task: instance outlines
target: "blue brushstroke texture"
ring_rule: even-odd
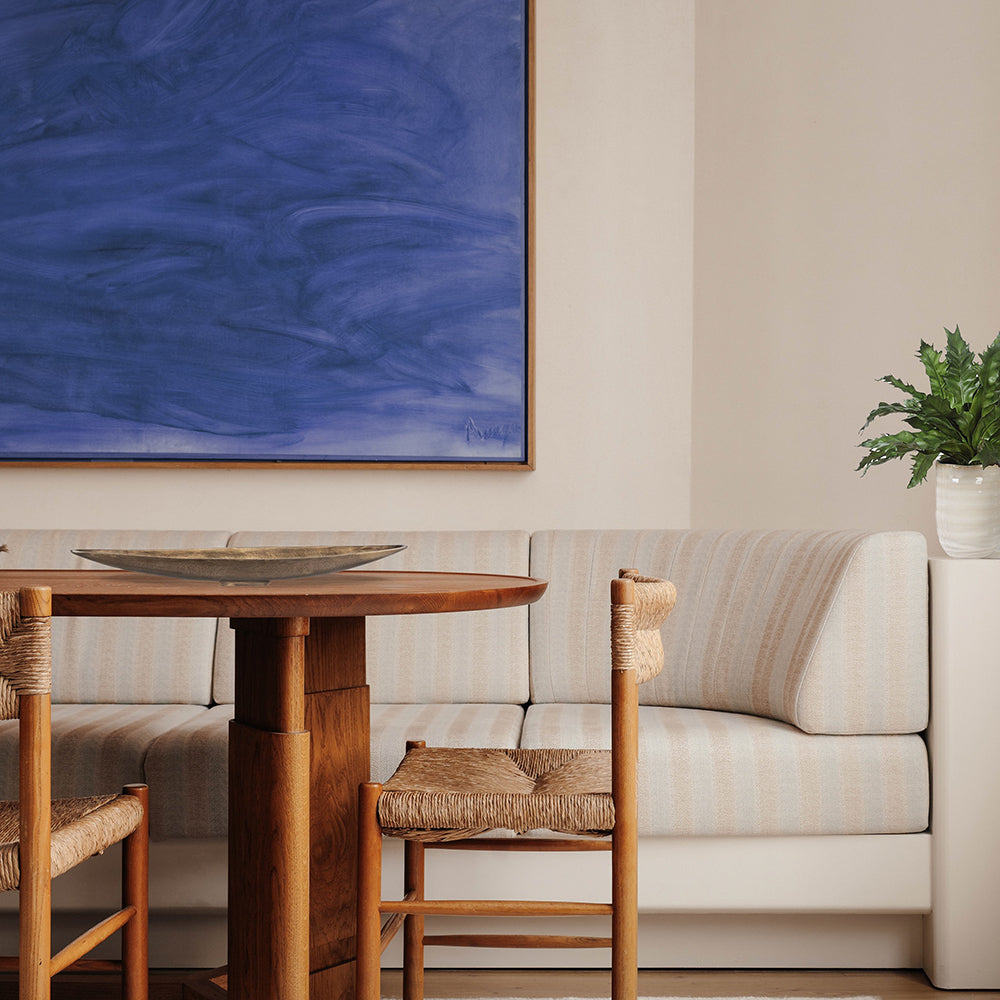
[[[524,105],[522,0],[144,0],[97,2],[2,0],[0,18],[0,457],[354,458],[423,460],[524,459]]]

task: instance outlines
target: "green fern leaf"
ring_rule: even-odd
[[[947,337],[947,345],[945,353],[945,368],[947,388],[951,401],[956,407],[968,404],[979,388],[979,366],[973,353],[969,347],[956,324],[954,331],[945,330]]]
[[[886,374],[878,380],[888,383],[903,392],[917,399],[925,398],[926,394],[918,390],[912,385],[890,374]]]
[[[911,488],[919,484],[924,481],[929,471],[933,466],[938,456],[930,453],[922,454],[918,453],[913,460],[911,470],[911,477],[906,488]]]
[[[941,353],[931,345],[922,340],[916,356],[922,363],[930,383],[931,395],[945,399],[949,399],[947,374],[947,368]]]

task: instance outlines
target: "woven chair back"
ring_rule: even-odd
[[[642,684],[656,677],[662,670],[664,663],[664,650],[660,628],[676,602],[676,589],[671,581],[643,576],[633,569],[622,569],[618,577],[624,582],[618,592],[621,598],[612,602],[612,670],[635,670],[637,684]]]
[[[11,719],[19,717],[19,696],[50,693],[51,688],[51,619],[47,616],[23,615],[21,608],[21,594],[17,591],[0,591],[0,719]]]

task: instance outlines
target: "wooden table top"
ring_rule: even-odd
[[[346,571],[325,576],[250,585],[170,578],[117,570],[0,570],[0,589],[15,589],[21,586],[51,586],[53,616],[156,617],[232,617],[261,618],[314,617],[359,617],[371,615],[419,614],[504,608],[533,603],[543,595],[548,583],[529,577],[447,572]]]

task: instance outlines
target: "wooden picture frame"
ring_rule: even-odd
[[[36,0],[32,16],[0,13],[6,48],[0,88],[14,97],[0,106],[0,301],[0,463],[7,465],[141,465],[533,469],[533,13],[530,0],[453,0],[438,6],[415,0],[333,0],[320,4],[273,0],[236,5],[61,5],[55,0]]]

